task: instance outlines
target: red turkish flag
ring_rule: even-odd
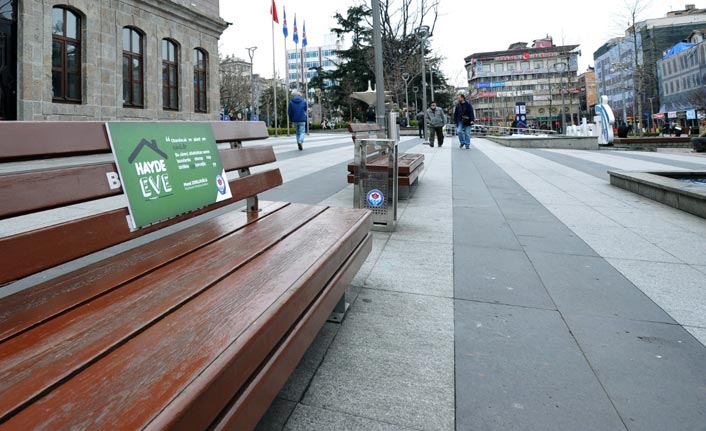
[[[523,60],[528,61],[530,59],[530,55],[529,52],[524,52],[522,55]]]
[[[275,23],[279,23],[278,18],[275,2],[274,0],[272,2],[272,3],[270,12],[273,18],[273,20]]]

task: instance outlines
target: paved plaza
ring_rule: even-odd
[[[512,149],[475,137],[470,150],[460,150],[456,139],[447,137],[443,148],[423,147],[419,138],[402,137],[401,150],[425,154],[425,167],[413,197],[400,202],[398,226],[393,233],[375,232],[373,250],[346,296],[351,305],[343,324],[327,323],[257,428],[261,430],[678,430],[706,430],[706,221],[608,184],[607,169],[646,170],[706,169],[706,157],[694,153]],[[354,156],[349,134],[311,134],[300,153],[292,137],[271,138],[286,184],[261,196],[265,199],[352,207],[353,189],[346,181],[346,165]],[[0,225],[2,235],[46,224],[47,217]],[[95,207],[77,205],[48,214],[55,221],[96,211]],[[102,207],[120,206],[123,201],[110,199]]]
[[[706,169],[706,158],[690,153],[508,149],[481,138],[474,138],[472,151],[459,150],[455,139],[436,149],[420,145],[420,139],[403,138],[402,149],[425,154],[425,169],[414,197],[400,202],[399,223],[394,233],[375,232],[374,250],[347,294],[352,307],[342,325],[328,323],[259,426],[259,430],[706,430],[706,221],[610,185],[607,169],[650,170]],[[351,207],[353,188],[345,183],[345,164],[352,158],[348,137],[312,135],[301,154],[289,143],[276,145],[286,184],[272,198]]]

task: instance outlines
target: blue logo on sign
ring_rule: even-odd
[[[382,205],[384,201],[384,197],[383,193],[379,190],[377,189],[373,189],[368,192],[367,196],[367,200],[368,204],[374,207],[378,207]]]
[[[219,192],[222,195],[226,193],[226,184],[222,176],[221,175],[217,175],[216,180],[216,185]]]

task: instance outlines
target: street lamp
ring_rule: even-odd
[[[254,91],[253,68],[253,61],[254,53],[257,48],[256,46],[246,48],[250,59],[250,65],[251,63],[250,72],[251,95],[251,100],[250,109],[251,119],[254,112]]]
[[[405,87],[405,104],[406,108],[405,113],[406,123],[409,124],[409,118],[408,114],[409,112],[408,95],[408,91],[407,87],[408,81],[410,77],[409,73],[405,72],[401,74],[404,81]]]
[[[565,134],[565,104],[563,84],[563,71],[567,68],[567,64],[562,62],[554,63],[554,68],[559,74],[560,81],[561,103],[562,103],[561,108],[561,132]]]
[[[426,78],[425,69],[424,52],[424,48],[426,43],[426,39],[430,36],[430,27],[426,25],[423,25],[415,29],[415,34],[420,40],[421,71],[422,77],[422,90],[423,94],[422,99],[423,109],[426,109],[427,105],[426,90]]]

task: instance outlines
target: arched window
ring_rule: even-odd
[[[178,88],[179,84],[178,67],[178,46],[174,41],[166,39],[162,39],[162,65],[163,99],[163,109],[168,110],[178,110]]]
[[[208,55],[202,48],[196,48],[194,51],[194,112],[199,112],[204,113],[208,112],[207,107],[207,93]]]
[[[122,36],[123,42],[123,106],[140,108],[144,107],[144,88],[143,84],[144,80],[143,41],[143,34],[137,29],[130,27],[124,27]]]
[[[81,103],[81,24],[79,15],[70,9],[63,7],[54,7],[52,13],[52,98],[54,102],[69,103]]]

